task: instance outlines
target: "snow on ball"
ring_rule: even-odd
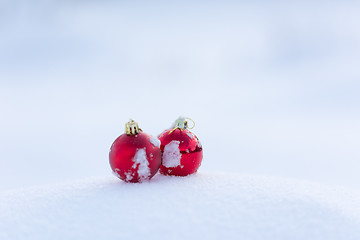
[[[164,149],[162,161],[162,165],[168,168],[173,167],[178,167],[180,164],[181,158],[181,154],[179,148],[179,146],[180,142],[174,140],[167,144]]]
[[[160,148],[162,153],[162,160],[160,168],[160,173],[166,175],[182,176],[186,176],[197,172],[198,168],[200,167],[203,156],[202,147],[198,139],[193,133],[186,129],[169,129],[160,134],[159,137],[161,144]]]
[[[143,132],[140,132],[135,135],[130,135],[124,134],[118,137],[114,142],[110,150],[109,156],[110,164],[115,176],[127,182],[142,182],[151,179],[156,173],[160,167],[161,157],[160,148],[156,145],[153,137]]]

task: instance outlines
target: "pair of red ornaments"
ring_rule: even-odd
[[[130,120],[125,126],[126,133],[118,137],[111,146],[109,155],[110,165],[115,175],[122,180],[129,182],[142,182],[151,179],[160,168],[160,173],[164,175],[185,176],[195,173],[200,166],[203,156],[202,147],[198,139],[189,129],[187,119],[181,117],[176,120],[173,128],[166,130],[156,138],[142,131],[134,120]]]

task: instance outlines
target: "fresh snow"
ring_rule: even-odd
[[[176,167],[180,165],[181,159],[181,154],[179,148],[180,141],[173,140],[165,146],[163,154],[163,158],[162,163],[165,167]]]
[[[118,172],[121,170],[119,168],[115,168],[113,172],[113,175],[119,178],[120,178],[120,174]]]
[[[135,154],[133,159],[134,163],[132,167],[133,168],[135,169],[138,165],[138,175],[140,179],[140,181],[143,181],[148,179],[150,175],[150,172],[149,163],[146,157],[146,153],[145,148],[141,148],[143,149],[138,149]]]
[[[157,175],[150,181],[138,184],[125,183],[113,177],[109,177],[62,185],[52,185],[18,191],[0,193],[0,239],[89,239],[212,239],[268,239],[285,240],[291,239],[342,240],[360,239],[360,193],[337,187],[318,185],[306,182],[297,182],[292,180],[253,176],[233,175],[222,173],[200,173],[187,177],[172,177]]]
[[[133,173],[130,171],[126,172],[125,171],[126,181],[131,181],[133,178]]]
[[[338,188],[263,177],[201,173],[207,170],[289,177],[360,189],[360,93],[360,27],[360,4],[355,1],[293,1],[287,5],[282,1],[165,1],[158,3],[147,1],[34,1],[0,1],[0,146],[0,191],[36,185],[67,181],[72,184],[4,193],[0,193],[0,240],[27,239],[204,239],[359,239],[359,193]],[[92,179],[83,183],[73,183],[74,179],[106,175],[110,170],[107,157],[110,144],[124,132],[123,126],[133,116],[144,131],[155,136],[162,132],[180,113],[195,119],[194,139],[197,135],[204,145],[204,158],[199,174],[185,178],[172,178],[158,175],[148,183],[126,184],[116,178]]]
[[[193,138],[193,134],[191,132],[187,132],[187,134],[192,140]]]

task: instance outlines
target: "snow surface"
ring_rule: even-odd
[[[179,147],[180,141],[173,140],[164,147],[164,149],[162,163],[165,167],[176,167],[180,165],[181,161],[181,155]]]
[[[51,185],[18,191],[4,192],[0,194],[0,239],[161,239],[287,239],[314,239],[318,240],[345,239],[360,239],[360,193],[341,188],[294,181],[285,179],[220,173],[201,173],[187,177],[171,177],[156,175],[151,181],[138,184],[124,183],[115,178],[108,177],[61,185]]]

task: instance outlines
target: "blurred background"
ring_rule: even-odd
[[[0,191],[37,185],[111,175],[108,159],[108,151],[115,138],[124,133],[124,125],[130,117],[135,119],[144,131],[156,136],[168,127],[180,115],[191,117],[197,123],[194,132],[203,144],[204,158],[200,171],[216,171],[285,177],[346,186],[360,190],[360,1],[354,1],[177,1],[132,1],[0,0]]]

